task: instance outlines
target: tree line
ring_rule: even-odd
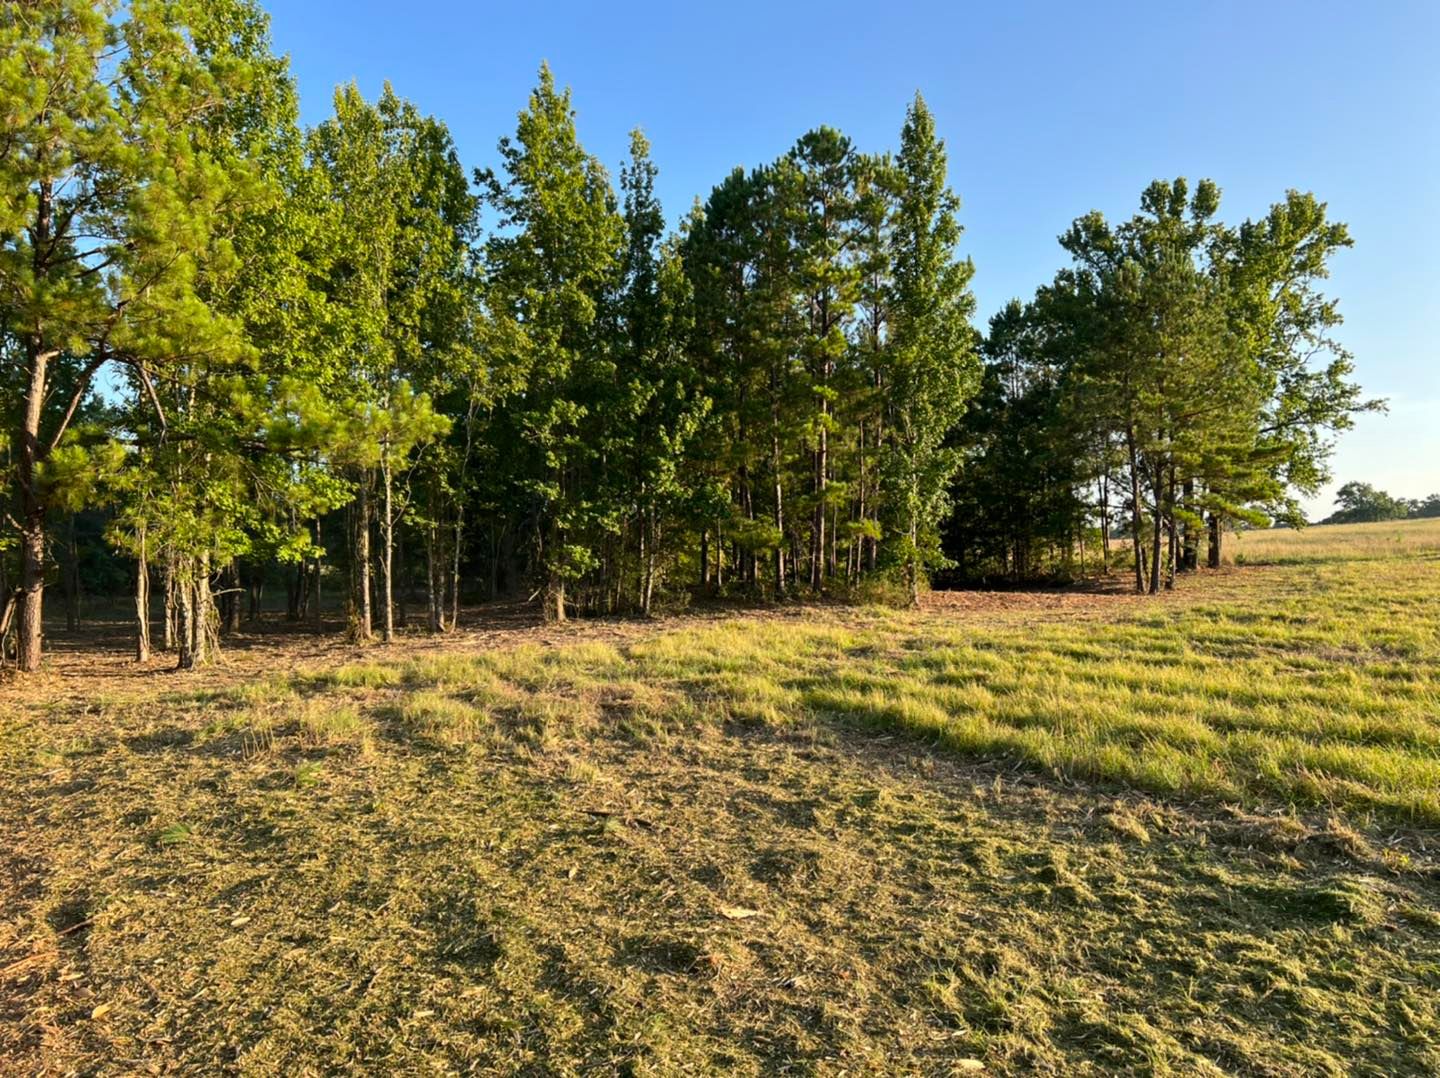
[[[1226,526],[1295,514],[1295,498],[1324,482],[1328,437],[1365,406],[1332,333],[1339,309],[1317,290],[1333,253],[1351,240],[1313,196],[1292,192],[1262,220],[1224,227],[1214,184],[1154,183],[1126,223],[1085,215],[1061,239],[1073,262],[1027,304],[1011,303],[979,334],[944,143],[922,98],[910,103],[893,152],[864,152],[834,128],[816,127],[773,163],[730,173],[669,232],[647,139],[637,130],[616,182],[579,140],[571,97],[544,67],[493,169],[465,169],[446,126],[386,88],[375,102],[341,86],[326,121],[304,129],[288,65],[272,53],[265,12],[248,0],[11,0],[0,5],[0,403],[6,418],[0,449],[14,497],[0,554],[0,587],[20,669],[41,664],[43,592],[55,580],[73,601],[84,557],[123,558],[134,597],[137,658],[149,657],[152,603],[181,667],[200,665],[278,583],[291,619],[315,621],[338,599],[353,638],[391,640],[418,595],[433,632],[455,627],[463,592],[541,598],[547,615],[650,610],[659,595],[689,591],[774,598],[851,591],[867,580],[890,581],[914,602],[932,570],[1019,577],[1071,571],[1077,554],[1108,565],[1112,535],[1128,535],[1137,588],[1155,591],[1195,564],[1202,534],[1215,564]]]
[[[1336,510],[1319,523],[1324,524],[1351,524],[1440,517],[1440,493],[1432,494],[1422,499],[1410,499],[1394,496],[1365,482],[1353,481],[1344,484],[1337,490],[1335,500]]]

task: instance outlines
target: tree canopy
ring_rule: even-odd
[[[1313,195],[1291,190],[1260,220],[1224,225],[1216,183],[1155,180],[1127,221],[1086,213],[1059,240],[1069,263],[1028,302],[1012,301],[979,332],[948,145],[919,93],[904,111],[894,148],[862,148],[834,127],[815,126],[775,160],[726,175],[669,229],[650,141],[637,128],[617,178],[583,146],[573,94],[544,66],[491,170],[465,167],[446,127],[386,85],[376,101],[342,85],[324,122],[302,128],[294,82],[255,0],[5,0],[0,19],[0,452],[12,501],[0,554],[3,625],[22,670],[42,663],[44,590],[58,580],[73,613],[81,591],[133,585],[137,658],[149,657],[152,601],[179,666],[199,665],[279,587],[290,620],[388,642],[422,602],[429,631],[453,629],[463,596],[541,598],[548,617],[650,610],[665,597],[738,595],[755,601],[846,593],[878,581],[915,603],[932,575],[1036,577],[1126,561],[1137,588],[1155,592],[1218,551],[1228,527],[1300,519],[1296,501],[1325,483],[1331,440],[1367,407],[1336,336],[1338,305],[1319,288],[1350,234]],[[1345,519],[1380,519],[1382,495],[1354,483],[1341,490]],[[82,580],[81,532],[88,559],[108,559],[108,573]]]

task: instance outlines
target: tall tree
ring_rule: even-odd
[[[5,323],[21,343],[26,380],[16,427],[17,458],[13,476],[21,552],[18,665],[32,671],[40,665],[48,516],[56,495],[45,471],[102,366],[122,363],[149,394],[157,371],[179,358],[234,353],[244,348],[230,320],[216,315],[196,293],[202,256],[215,253],[211,235],[224,202],[250,181],[244,165],[212,156],[190,136],[195,126],[241,91],[252,74],[245,63],[201,55],[192,29],[204,23],[206,5],[175,0],[134,0],[116,20],[112,4],[87,0],[5,2],[0,20],[0,98],[7,102],[0,123],[0,294]],[[51,393],[58,383],[71,387],[63,402]]]
[[[487,245],[489,307],[515,325],[525,368],[525,391],[510,398],[507,408],[520,441],[512,461],[520,488],[540,503],[539,542],[546,616],[557,621],[566,618],[566,585],[598,565],[593,539],[605,525],[606,510],[595,482],[595,439],[586,436],[596,420],[590,404],[597,383],[611,381],[604,329],[596,318],[621,269],[626,232],[604,167],[584,150],[577,137],[570,91],[557,91],[549,66],[541,66],[538,85],[519,119],[516,135],[500,141],[503,177],[487,170],[476,175],[500,221]]]
[[[955,256],[962,230],[956,216],[960,202],[947,185],[947,157],[944,142],[936,135],[933,117],[918,93],[908,112],[895,165],[896,203],[891,237],[893,286],[885,395],[890,433],[883,467],[892,540],[912,603],[918,603],[921,578],[927,566],[941,562],[937,526],[947,508],[949,482],[962,462],[959,450],[947,444],[947,436],[963,414],[966,402],[978,387],[979,365],[970,321],[975,305],[969,287],[974,265]]]

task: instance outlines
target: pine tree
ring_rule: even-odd
[[[597,421],[590,405],[597,383],[610,381],[604,327],[596,319],[621,270],[625,231],[605,169],[578,143],[569,91],[557,91],[550,69],[544,65],[526,110],[520,114],[516,137],[500,140],[503,177],[487,171],[476,176],[498,216],[500,229],[487,243],[490,309],[515,325],[522,350],[525,392],[512,397],[506,407],[519,443],[511,463],[520,487],[540,504],[539,555],[543,570],[546,617],[560,621],[566,618],[566,585],[598,566],[593,540],[603,528],[606,507],[597,495],[594,427]]]
[[[949,484],[960,464],[960,450],[945,443],[978,385],[979,367],[970,323],[975,304],[969,289],[974,264],[954,256],[962,232],[956,217],[959,201],[946,184],[947,154],[923,99],[917,95],[907,114],[895,167],[896,201],[891,239],[893,284],[885,392],[889,433],[883,465],[890,541],[912,603],[918,603],[921,577],[926,566],[941,562],[937,527],[946,510]]]
[[[204,4],[137,0],[114,22],[109,5],[85,0],[6,3],[0,22],[0,99],[4,99],[0,187],[0,288],[7,297],[6,326],[21,343],[26,380],[15,438],[18,454],[14,475],[21,536],[18,661],[22,670],[36,670],[41,660],[41,627],[48,517],[59,494],[45,472],[102,367],[120,364],[149,394],[156,373],[178,357],[235,355],[245,349],[232,321],[216,315],[196,293],[203,258],[224,254],[211,243],[221,207],[250,183],[248,168],[214,155],[192,138],[194,128],[237,96],[250,79],[249,67],[232,56],[221,60],[197,52],[196,34],[208,21]],[[64,402],[51,394],[57,383],[73,387]]]

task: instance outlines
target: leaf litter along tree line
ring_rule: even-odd
[[[1128,534],[1136,589],[1155,593],[1206,557],[1217,566],[1223,532],[1239,522],[1299,521],[1297,499],[1325,482],[1329,438],[1365,408],[1348,355],[1330,335],[1341,316],[1318,286],[1349,234],[1312,195],[1291,191],[1260,220],[1223,225],[1215,183],[1152,182],[1133,217],[1117,224],[1089,212],[1059,239],[1071,261],[1027,303],[1012,301],[979,334],[944,145],[919,94],[907,109],[897,153],[866,154],[833,128],[816,127],[773,163],[731,173],[667,235],[647,140],[637,129],[616,187],[578,141],[571,98],[544,67],[495,170],[466,171],[445,126],[386,89],[375,103],[341,86],[330,119],[302,130],[288,63],[272,54],[266,14],[249,0],[113,4],[91,0],[5,2],[0,53],[0,343],[4,356],[4,460],[14,498],[0,555],[0,588],[20,670],[40,667],[45,581],[59,576],[72,620],[81,575],[135,589],[137,657],[148,658],[152,577],[164,595],[166,640],[183,668],[203,663],[268,578],[285,580],[290,617],[320,619],[322,588],[342,588],[354,636],[393,638],[405,594],[423,591],[431,630],[454,627],[463,590],[543,595],[546,614],[651,609],[657,594],[691,589],[777,598],[888,582],[914,601],[932,569],[1023,578],[1065,572],[1087,548],[1108,558],[1111,534]]]

